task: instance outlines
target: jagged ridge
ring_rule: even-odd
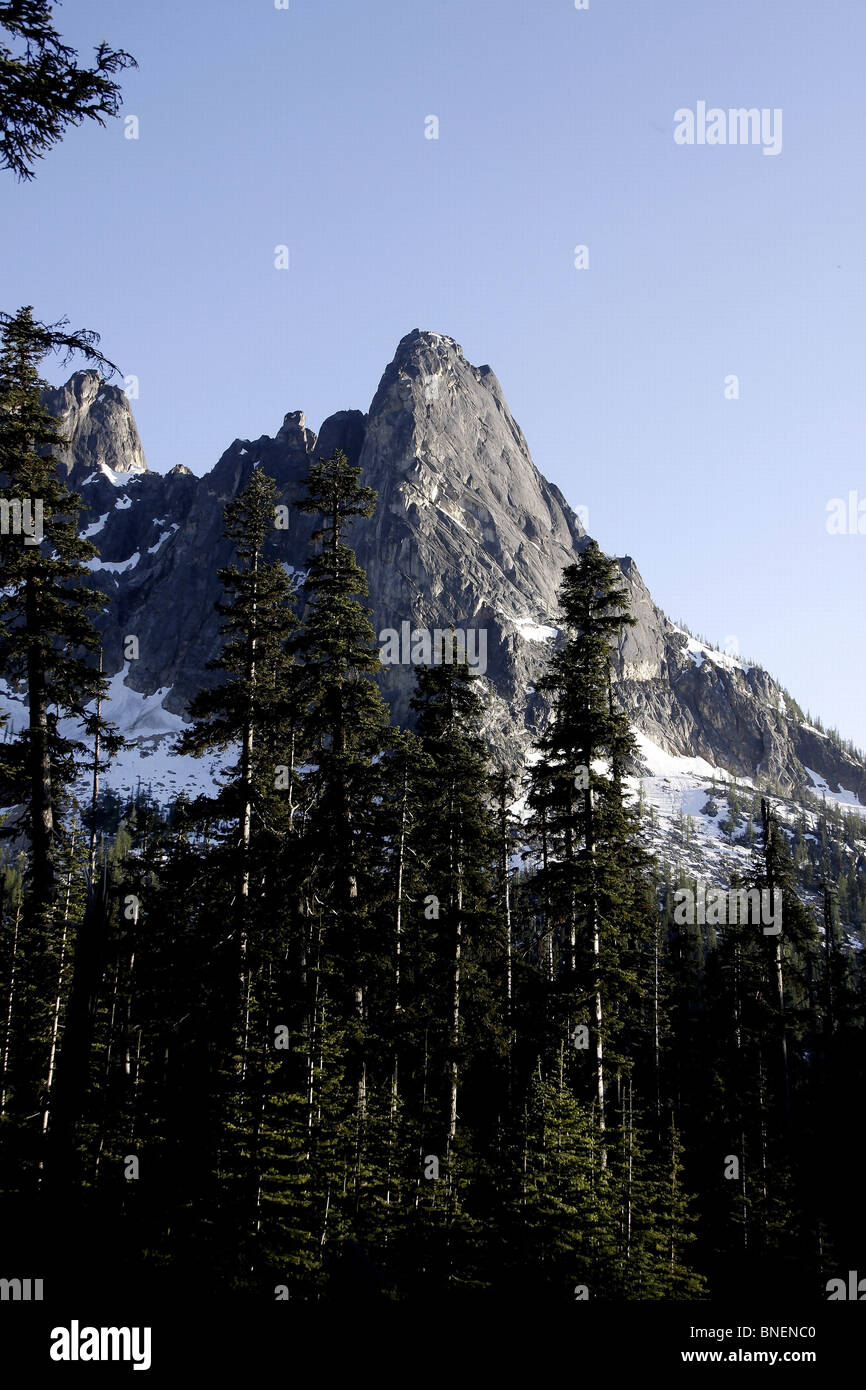
[[[275,437],[234,441],[210,473],[198,478],[182,465],[161,476],[148,470],[128,399],[92,372],[79,372],[46,399],[73,443],[59,462],[83,498],[82,529],[100,548],[92,582],[112,600],[102,621],[107,671],[122,670],[124,635],[138,635],[141,655],[127,675],[126,685],[146,696],[165,689],[164,709],[182,715],[190,697],[213,677],[204,669],[219,645],[216,570],[230,558],[222,533],[222,507],[243,487],[255,462],[276,478],[282,502],[294,503],[311,459],[342,447],[380,497],[376,515],[356,525],[351,539],[370,580],[370,605],[378,631],[402,625],[487,629],[488,736],[496,751],[517,758],[546,714],[534,687],[557,623],[556,594],[562,571],[587,541],[582,525],[558,489],[540,475],[491,368],[470,364],[455,340],[417,329],[403,337],[366,414],[348,409],[329,416],[316,437],[299,411],[288,413]],[[661,747],[791,791],[812,784],[809,768],[835,790],[848,789],[866,805],[866,766],[788,710],[781,687],[764,671],[697,643],[668,620],[653,602],[632,558],[620,559],[637,625],[626,633],[616,659],[619,697],[640,729]],[[290,530],[273,533],[272,550],[300,576],[304,570],[312,520],[291,509]],[[382,671],[382,685],[397,720],[407,719],[412,669],[389,667]]]

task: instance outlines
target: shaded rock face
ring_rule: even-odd
[[[545,643],[522,638],[517,623],[548,625],[557,610],[556,592],[563,567],[573,561],[585,533],[560,494],[534,468],[525,439],[511,415],[491,368],[472,366],[452,339],[416,331],[402,340],[372,402],[358,459],[365,481],[380,494],[376,515],[356,525],[352,541],[368,574],[377,630],[399,629],[406,620],[415,628],[473,630],[486,635],[486,677],[494,698],[488,717],[488,735],[503,748],[538,718],[530,688],[543,663]],[[392,665],[383,672],[383,689],[397,718],[405,721],[415,675],[410,667]]]
[[[81,371],[74,374],[64,387],[47,392],[43,400],[53,416],[59,420],[62,434],[72,444],[60,455],[60,461],[74,486],[102,463],[117,472],[133,474],[147,472],[147,466],[136,426],[126,395],[119,387],[105,383],[95,371]]]
[[[73,443],[60,462],[84,501],[81,525],[101,551],[91,582],[113,600],[102,619],[107,672],[121,670],[125,636],[138,636],[140,657],[131,663],[125,682],[143,695],[165,689],[164,707],[182,714],[192,694],[215,679],[205,668],[219,649],[218,569],[232,558],[222,533],[224,505],[245,485],[256,462],[277,481],[280,501],[289,504],[289,529],[273,533],[270,550],[296,574],[300,612],[310,537],[317,521],[295,510],[309,464],[341,447],[379,496],[375,515],[356,523],[348,537],[369,577],[371,615],[377,634],[423,628],[471,632],[470,652],[485,655],[486,733],[495,755],[516,762],[547,715],[534,686],[549,656],[558,622],[557,592],[564,567],[576,559],[588,538],[560,491],[540,475],[491,368],[471,365],[454,339],[416,329],[401,341],[366,414],[344,409],[325,420],[317,438],[298,411],[287,414],[276,436],[232,443],[209,474],[199,478],[180,465],[164,476],[148,472],[127,397],[84,371],[46,399]],[[823,776],[833,790],[845,786],[866,802],[866,767],[788,714],[781,690],[765,672],[691,642],[655,605],[632,558],[619,559],[637,625],[626,631],[615,657],[618,697],[640,729],[669,752],[704,758],[739,775],[772,779],[786,789],[809,784],[805,766]],[[407,721],[415,669],[400,664],[383,666],[381,684],[396,720]]]

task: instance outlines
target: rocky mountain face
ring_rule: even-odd
[[[60,423],[60,434],[71,443],[60,455],[59,463],[68,475],[97,467],[101,461],[111,460],[110,466],[116,473],[137,474],[148,471],[136,425],[125,394],[120,388],[103,381],[95,371],[80,371],[73,375],[64,387],[47,392],[44,401],[50,412]]]
[[[126,669],[125,685],[181,717],[192,694],[214,679],[204,668],[219,648],[216,569],[230,560],[222,534],[222,508],[244,486],[255,463],[273,477],[289,510],[289,529],[273,531],[272,550],[297,577],[300,611],[312,520],[293,508],[310,462],[341,446],[379,496],[374,517],[356,523],[349,538],[370,580],[369,604],[377,633],[453,627],[466,633],[477,660],[486,641],[487,735],[495,750],[519,759],[546,712],[533,687],[556,637],[560,574],[587,542],[584,528],[558,489],[540,475],[490,366],[472,366],[452,338],[416,330],[402,339],[366,414],[350,409],[328,417],[316,437],[300,412],[289,412],[274,437],[234,441],[209,474],[198,477],[180,465],[163,476],[148,470],[127,397],[91,372],[79,372],[46,399],[71,442],[58,463],[83,501],[81,529],[100,548],[91,579],[110,601],[102,621],[107,672],[124,669],[124,638],[137,635],[140,655]],[[809,769],[833,791],[847,789],[866,805],[866,767],[792,712],[780,687],[763,670],[701,644],[673,625],[653,602],[633,559],[619,559],[637,625],[627,632],[616,655],[617,694],[640,730],[669,754],[703,758],[716,767],[790,790],[814,785]],[[405,721],[415,676],[411,664],[383,666],[380,682],[396,718]]]

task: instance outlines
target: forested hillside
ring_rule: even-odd
[[[195,699],[177,752],[228,756],[220,791],[162,807],[143,794],[125,804],[100,786],[118,743],[107,720],[91,590],[80,583],[93,548],[68,519],[76,507],[48,453],[58,436],[41,400],[26,320],[5,331],[3,465],[12,494],[44,496],[46,547],[0,537],[0,657],[27,690],[29,726],[1,746],[7,842],[0,924],[0,1184],[9,1249],[38,1248],[81,1270],[84,1230],[89,1274],[284,1300],[546,1297],[555,1301],[703,1299],[770,1288],[819,1300],[862,1250],[863,1219],[849,1192],[859,1157],[847,1118],[864,1082],[866,978],[839,915],[839,863],[828,846],[812,855],[809,895],[796,880],[799,845],[760,796],[747,867],[710,901],[701,883],[648,853],[647,813],[628,785],[639,752],[613,676],[613,653],[631,619],[620,567],[589,540],[564,574],[558,598],[562,636],[539,683],[551,711],[526,763],[508,762],[481,737],[488,694],[451,633],[438,662],[415,663],[411,729],[393,724],[376,682],[380,658],[364,573],[351,546],[353,526],[375,515],[376,497],[341,449],[310,466],[298,507],[314,520],[303,590],[266,548],[277,519],[277,486],[260,467],[224,512],[232,562],[219,570],[221,647],[213,678]],[[83,719],[76,740],[62,720]]]

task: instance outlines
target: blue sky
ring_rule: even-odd
[[[823,719],[866,747],[863,583],[866,535],[828,535],[827,502],[855,490],[866,503],[863,231],[866,221],[863,91],[866,27],[861,0],[727,0],[591,0],[588,12],[565,0],[291,0],[287,11],[266,0],[151,0],[120,6],[110,0],[68,0],[57,12],[62,33],[82,51],[103,37],[137,55],[140,71],[124,74],[125,114],[139,117],[139,140],[124,139],[124,122],[73,131],[41,164],[34,184],[1,183],[0,304],[99,329],[106,352],[141,383],[134,407],[150,467],[209,469],[232,439],[275,432],[287,410],[303,409],[312,428],[337,408],[366,408],[400,337],[415,326],[454,336],[472,361],[493,366],[540,469],[589,514],[590,529],[605,549],[634,556],[659,605],[720,645],[732,637]],[[711,106],[781,109],[783,142],[777,157],[755,146],[677,146],[673,112],[704,100]],[[290,269],[274,269],[274,246],[289,246]],[[574,269],[575,245],[589,246],[589,270]],[[725,377],[739,377],[739,400],[725,400]],[[426,116],[439,117],[439,140],[425,139]]]

